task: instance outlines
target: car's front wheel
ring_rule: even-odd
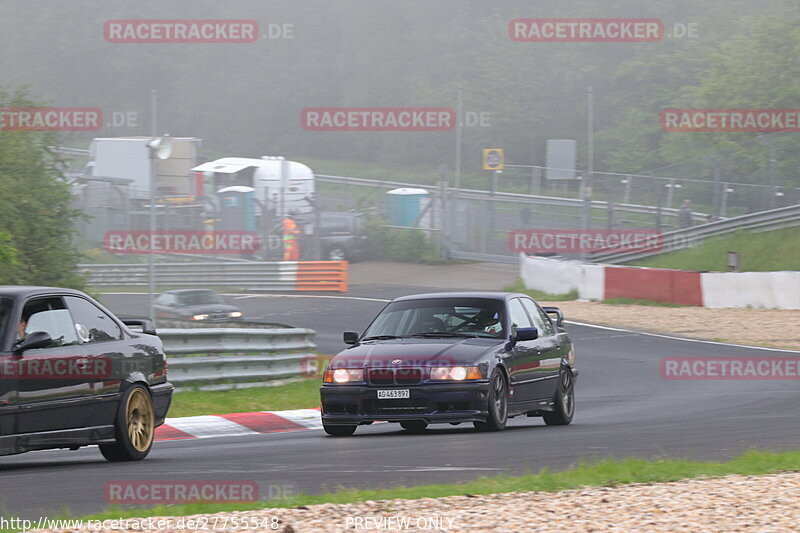
[[[347,258],[347,252],[343,247],[339,246],[334,246],[328,250],[326,256],[329,261],[345,261]]]
[[[144,459],[149,453],[153,442],[155,426],[155,418],[151,398],[149,392],[143,385],[138,384],[130,387],[123,395],[119,404],[115,424],[115,430],[116,442],[109,444],[101,444],[99,447],[102,454],[106,459],[113,462],[122,461],[134,461]]]
[[[404,421],[400,422],[401,427],[405,430],[411,433],[422,433],[427,429],[428,423],[424,421],[414,420],[409,421]]]
[[[506,427],[508,411],[508,388],[506,380],[502,372],[495,370],[490,381],[490,389],[488,397],[488,414],[486,422],[473,422],[475,429],[479,431],[502,431]]]
[[[333,425],[323,424],[323,428],[325,432],[329,435],[337,437],[349,436],[353,435],[356,429],[357,425]]]
[[[548,425],[567,425],[571,423],[574,414],[575,404],[574,379],[571,371],[567,368],[562,368],[559,378],[559,382],[554,401],[555,410],[543,416],[544,422]]]

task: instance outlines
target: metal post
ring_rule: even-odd
[[[154,300],[155,302],[155,265],[154,256],[155,252],[152,243],[156,226],[156,214],[155,210],[156,194],[156,156],[153,149],[148,149],[151,161],[150,172],[149,211],[149,235],[151,243],[148,258],[148,290],[149,294],[148,299],[148,316],[155,321]],[[151,89],[151,136],[155,139],[157,136],[157,93],[155,89]]]
[[[456,100],[456,140],[455,153],[454,182],[455,192],[451,197],[449,202],[449,243],[448,258],[451,258],[455,247],[456,219],[460,202],[461,180],[462,144],[463,132],[462,128],[463,102],[463,84],[458,82]]]
[[[722,183],[722,195],[720,211],[720,217],[725,218],[726,214],[728,199],[727,201],[728,195],[728,183]]]
[[[771,143],[769,141],[767,137],[763,135],[758,135],[757,137],[770,151],[770,160],[768,176],[768,184],[769,188],[767,206],[768,209],[774,209],[776,201],[776,147]]]
[[[288,180],[288,161],[281,156],[279,156],[280,164],[280,180],[279,203],[279,227],[282,229],[281,234],[281,259],[282,261],[285,254],[285,236],[283,232],[283,220],[285,219],[287,214],[285,210],[285,196]]]
[[[593,143],[593,88],[589,85],[587,95],[587,171],[583,183],[583,229],[587,230],[591,229],[592,222],[593,170],[594,148]],[[580,255],[583,260],[588,260],[588,253],[585,252]]]
[[[626,176],[625,179],[625,185],[623,201],[626,204],[630,202],[630,197],[633,177],[631,176]]]
[[[668,184],[666,184],[667,190],[668,188],[667,194],[667,198],[666,205],[669,209],[673,207],[673,200],[675,184],[675,179],[670,179]]]

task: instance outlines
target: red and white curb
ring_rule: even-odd
[[[218,415],[209,415],[175,418],[167,418],[164,424],[156,429],[154,441],[161,441],[260,434],[315,429],[322,428],[319,408],[278,411],[267,411]]]

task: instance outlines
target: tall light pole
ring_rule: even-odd
[[[154,255],[155,253],[153,243],[156,224],[156,214],[155,210],[156,192],[156,160],[155,151],[152,147],[148,145],[149,153],[151,162],[150,169],[149,204],[149,231],[150,247],[148,257],[148,301],[149,305],[148,310],[148,316],[155,321],[154,300],[155,302],[155,266]],[[155,89],[151,89],[151,135],[155,141],[157,134],[157,93]]]

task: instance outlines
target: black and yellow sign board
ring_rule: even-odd
[[[484,170],[504,170],[504,151],[500,148],[491,148],[489,149],[483,149],[483,158],[482,158]]]

